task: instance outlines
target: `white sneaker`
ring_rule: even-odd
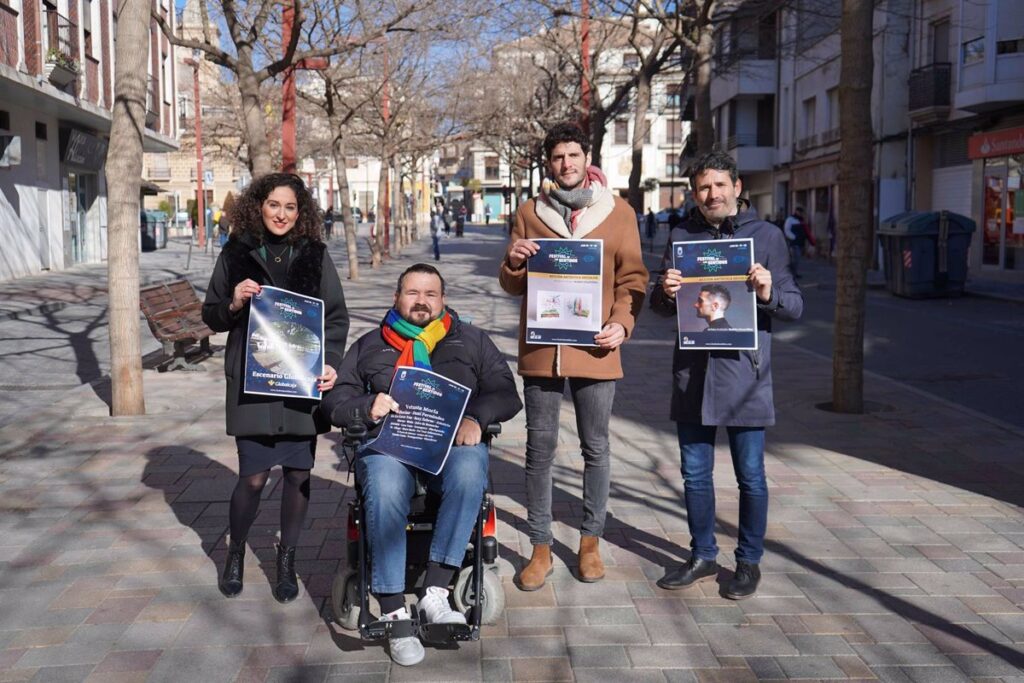
[[[397,664],[404,666],[412,666],[422,662],[425,656],[424,648],[417,635],[407,637],[392,637],[388,639],[388,648],[391,659]],[[407,609],[403,607],[382,617],[382,620],[407,620],[411,618]]]
[[[432,586],[427,588],[423,597],[418,601],[417,605],[421,618],[421,623],[448,624],[467,624],[465,615],[452,609],[448,601],[449,590],[443,588]]]

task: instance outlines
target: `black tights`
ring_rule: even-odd
[[[285,547],[294,547],[297,543],[306,514],[310,495],[310,470],[284,467],[283,486],[281,505],[281,545]],[[251,526],[257,514],[263,490],[269,476],[269,470],[239,478],[230,501],[230,540],[236,544],[246,541]]]

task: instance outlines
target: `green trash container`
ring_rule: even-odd
[[[916,298],[959,296],[963,294],[967,275],[967,256],[972,234],[976,228],[974,221],[965,216],[947,211],[923,212],[912,211],[894,215],[881,223],[878,232],[882,247],[886,283],[889,291],[898,296]]]
[[[152,212],[143,210],[140,213],[141,251],[148,252],[156,250],[157,246],[155,219],[150,216]]]
[[[156,210],[154,211],[148,211],[151,220],[154,224],[155,246],[159,249],[166,248],[168,240],[168,216],[166,212]]]

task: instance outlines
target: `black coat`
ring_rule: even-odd
[[[772,273],[772,296],[767,304],[757,303],[758,351],[709,351],[676,349],[673,358],[673,388],[670,419],[689,424],[755,427],[772,425],[775,421],[771,367],[771,341],[772,319],[797,320],[802,315],[803,298],[790,269],[786,241],[776,226],[761,220],[751,211],[742,212],[732,219],[724,232],[712,228],[695,207],[687,215],[686,219],[671,231],[661,269],[671,267],[671,244],[675,242],[731,238],[753,238],[754,260]],[[659,283],[655,288],[650,301],[652,309],[664,315],[676,315],[676,301],[665,295]]]
[[[512,372],[502,353],[482,330],[458,320],[457,314],[452,312],[453,326],[434,349],[430,357],[432,371],[472,389],[464,414],[477,420],[482,428],[491,423],[508,421],[522,409]],[[380,423],[374,423],[369,416],[371,406],[377,394],[389,391],[399,352],[385,341],[379,327],[365,334],[354,343],[343,360],[335,388],[324,397],[324,407],[334,425],[343,427],[349,425],[355,414],[362,418],[371,439],[379,432]]]
[[[226,410],[227,434],[237,436],[311,436],[329,431],[330,427],[318,400],[252,395],[243,393],[245,353],[249,311],[249,304],[234,314],[229,309],[235,286],[244,279],[251,279],[262,285],[270,285],[322,299],[325,306],[325,363],[336,368],[341,364],[349,327],[349,318],[340,279],[324,243],[317,241],[303,241],[297,244],[286,282],[275,282],[258,254],[257,245],[246,235],[231,237],[225,245],[214,268],[203,307],[203,320],[215,332],[229,332],[225,355],[225,374],[227,379]]]

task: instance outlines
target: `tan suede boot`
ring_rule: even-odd
[[[599,551],[599,538],[595,536],[583,535],[581,538],[578,556],[578,578],[584,582],[597,582],[605,577],[605,569]]]
[[[543,587],[546,579],[552,572],[551,546],[547,544],[539,544],[533,546],[532,556],[529,563],[522,570],[516,579],[515,583],[522,591],[534,591]]]

